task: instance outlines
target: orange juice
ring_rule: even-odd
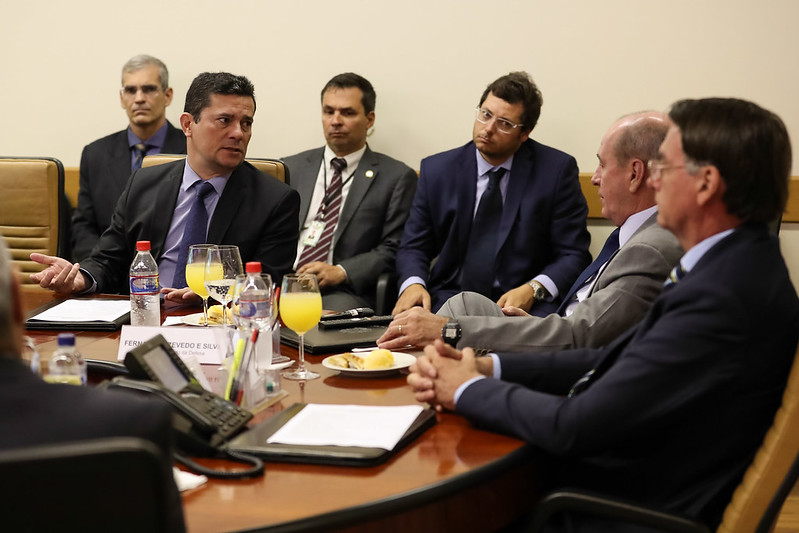
[[[185,275],[188,287],[203,299],[208,298],[209,295],[204,283],[205,279],[205,263],[191,263],[186,265],[186,273]],[[222,276],[220,273],[220,279]]]
[[[300,336],[311,329],[318,323],[321,316],[322,306],[321,295],[317,292],[307,292],[289,293],[288,292],[280,294],[280,315],[284,323],[292,330]]]

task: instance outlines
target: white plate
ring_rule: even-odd
[[[329,362],[330,357],[325,358],[322,362],[323,366],[329,369],[337,371],[344,375],[352,377],[384,377],[396,373],[401,370],[407,368],[416,361],[416,357],[410,354],[399,352],[391,352],[394,358],[394,362],[393,366],[387,369],[376,369],[370,370],[362,369],[342,368],[334,365]]]

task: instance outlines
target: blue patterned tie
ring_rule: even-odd
[[[677,283],[686,275],[686,271],[679,262],[671,271],[664,284],[664,286],[669,286]]]
[[[599,270],[613,255],[619,248],[619,236],[620,228],[616,228],[609,236],[595,261],[586,268],[577,279],[563,299],[561,304],[557,310],[558,315],[564,316],[567,308],[573,301],[577,293],[588,281],[594,277]]]
[[[499,168],[489,172],[489,183],[482,195],[474,218],[462,269],[461,285],[462,289],[477,292],[491,298],[492,289],[495,277],[495,269],[497,236],[502,215],[503,202],[499,183],[506,169]]]
[[[183,235],[179,247],[179,253],[172,285],[175,288],[182,288],[187,286],[185,276],[185,272],[189,249],[190,245],[204,243],[206,240],[208,221],[208,214],[205,207],[204,200],[214,189],[212,185],[206,181],[195,182],[194,188],[195,190],[195,198],[188,216],[186,220]]]
[[[148,146],[142,143],[138,143],[133,146],[134,159],[132,165],[131,172],[135,172],[137,170],[141,168],[142,162],[147,152]]]

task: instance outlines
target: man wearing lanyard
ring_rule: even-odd
[[[371,83],[357,73],[343,73],[332,78],[324,87],[321,94],[322,124],[327,146],[297,154],[283,159],[288,167],[291,186],[299,192],[301,199],[300,218],[302,222],[295,266],[297,273],[314,273],[318,278],[325,310],[344,310],[359,307],[374,307],[376,282],[381,273],[394,272],[396,252],[417,184],[416,174],[410,167],[383,154],[372,151],[366,142],[369,130],[374,126],[376,94]]]
[[[179,265],[189,243],[183,242],[187,222],[201,216],[207,228],[207,236],[199,242],[238,245],[243,261],[260,261],[264,269],[277,283],[292,266],[298,233],[299,195],[287,185],[257,170],[244,160],[251,135],[255,109],[254,87],[246,77],[221,72],[199,74],[192,83],[187,93],[185,107],[180,122],[187,141],[188,154],[186,160],[140,169],[132,175],[117,204],[110,227],[104,232],[90,257],[80,265],[70,263],[64,259],[33,253],[31,259],[47,266],[42,272],[30,276],[33,281],[62,294],[97,292],[128,292],[128,269],[135,253],[135,243],[139,240],[151,240],[152,254],[158,263],[160,279],[168,300],[194,296],[186,288]]]
[[[77,207],[73,216],[71,232],[72,256],[74,261],[82,261],[88,257],[102,232],[109,226],[114,207],[131,174],[139,168],[145,155],[163,153],[186,154],[186,137],[165,118],[166,108],[172,102],[173,90],[169,85],[168,69],[160,59],[146,55],[138,55],[126,62],[122,69],[122,87],[120,91],[120,102],[128,116],[129,124],[126,129],[99,139],[86,146],[83,151],[80,164],[80,183]]]
[[[450,297],[464,290],[480,293],[502,306],[511,305],[543,315],[555,311],[561,296],[590,262],[588,248],[590,237],[586,227],[587,206],[580,187],[576,162],[572,156],[528,139],[539,118],[542,101],[541,93],[526,72],[513,72],[496,80],[486,88],[475,111],[472,141],[461,147],[426,158],[421,163],[419,183],[397,257],[400,292],[393,316],[416,305],[435,312]]]

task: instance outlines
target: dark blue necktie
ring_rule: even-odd
[[[599,270],[612,256],[619,248],[619,236],[620,228],[616,228],[609,236],[596,259],[582,272],[563,299],[557,311],[559,315],[564,316],[566,309],[574,299],[577,293],[588,281],[594,277]]]
[[[678,261],[678,263],[671,271],[664,284],[664,286],[669,286],[677,283],[685,276],[686,272],[682,265]]]
[[[214,189],[212,185],[206,181],[198,181],[194,186],[195,198],[185,224],[183,234],[179,248],[179,253],[176,265],[172,286],[174,288],[182,288],[187,286],[185,276],[185,272],[189,249],[190,245],[205,243],[206,239],[208,220],[208,214],[205,207],[204,200]]]
[[[495,269],[497,236],[502,215],[503,200],[501,194],[500,181],[505,172],[505,168],[499,168],[488,173],[489,183],[482,195],[472,225],[462,270],[461,285],[463,290],[474,291],[490,298],[495,277]]]
[[[134,157],[131,168],[131,172],[135,172],[137,170],[141,168],[142,162],[147,152],[148,146],[142,143],[137,143],[132,147],[133,151]]]

